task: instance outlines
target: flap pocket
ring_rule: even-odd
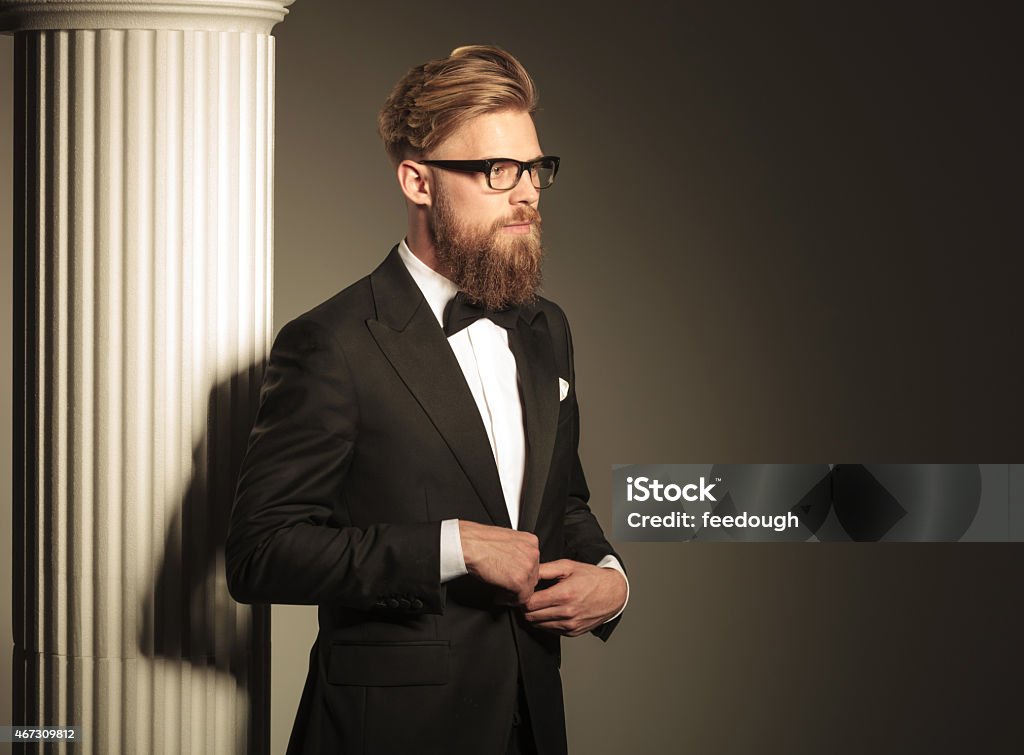
[[[352,642],[334,643],[331,648],[328,670],[328,682],[334,684],[368,686],[442,685],[449,681],[449,641],[423,641],[416,642],[381,643],[373,642]]]

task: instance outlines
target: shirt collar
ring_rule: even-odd
[[[447,305],[455,296],[459,289],[455,284],[429,267],[412,252],[403,238],[398,247],[399,255],[406,266],[413,279],[419,287],[439,324],[443,327],[444,312]]]

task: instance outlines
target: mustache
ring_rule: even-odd
[[[541,215],[537,209],[526,205],[518,207],[509,217],[503,219],[495,224],[495,229],[499,229],[506,225],[526,223],[533,223],[539,225],[542,223]]]

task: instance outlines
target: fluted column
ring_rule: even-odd
[[[22,456],[15,464],[15,724],[81,726],[83,740],[70,749],[85,753],[257,753],[267,750],[269,713],[268,610],[236,605],[227,594],[222,546],[236,473],[254,412],[272,333],[272,275],[274,42],[270,28],[282,19],[291,0],[245,0],[154,2],[0,2],[0,29],[15,31],[15,439]]]

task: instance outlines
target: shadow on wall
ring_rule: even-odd
[[[97,658],[70,658],[13,647],[13,721],[35,725],[63,725],[71,723],[93,730],[112,743],[123,742],[126,729],[107,731],[113,720],[121,720],[133,706],[130,701],[104,699],[106,674],[132,674],[134,688],[115,684],[122,695],[139,694],[137,684],[151,684],[154,711],[163,705],[190,722],[192,735],[202,741],[212,729],[215,742],[206,742],[211,752],[264,753],[269,739],[269,649],[270,605],[241,606],[228,595],[224,564],[224,548],[238,472],[256,412],[265,363],[255,363],[212,388],[208,394],[205,428],[193,448],[190,475],[176,510],[168,519],[161,555],[139,606],[138,663],[111,664],[102,670]],[[137,711],[138,721],[153,728],[152,741],[168,740],[155,734],[165,729],[162,721],[150,719],[148,711]],[[36,689],[35,680],[61,676],[59,688]],[[22,597],[15,597],[15,627],[23,626]],[[108,716],[109,706],[125,703],[128,709],[112,719]],[[15,564],[25,561],[24,544],[16,542]],[[73,707],[81,702],[90,720],[80,720]],[[237,721],[239,726],[232,731],[217,730],[226,721]],[[171,740],[190,736],[188,731],[167,732]],[[84,700],[70,692],[78,689],[97,698]],[[21,531],[20,509],[15,508],[15,532]],[[207,717],[205,726],[197,719],[196,712]],[[91,678],[75,680],[82,673]]]
[[[189,665],[191,672],[191,693],[202,695],[200,708],[214,716],[210,694],[215,694],[218,716],[224,709],[219,706],[248,705],[248,712],[236,709],[235,719],[248,725],[235,732],[237,753],[261,753],[269,741],[270,665],[269,651],[270,605],[240,606],[229,595],[226,583],[224,549],[238,474],[255,417],[266,361],[237,373],[212,388],[208,396],[205,430],[192,452],[192,474],[175,515],[169,520],[156,579],[140,605],[143,622],[138,636],[140,655]]]

